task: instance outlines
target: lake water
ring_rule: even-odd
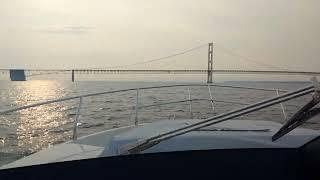
[[[0,115],[0,165],[7,163],[40,150],[71,139],[73,123],[79,101],[79,99],[56,103],[28,109],[4,115]],[[120,89],[134,88],[170,84],[175,83],[131,82],[108,82],[86,81],[80,82],[37,80],[21,82],[0,81],[0,110],[3,110],[26,105],[42,101],[90,93],[101,92]],[[139,110],[138,117],[139,122],[149,122],[167,119],[173,119],[177,120],[191,117],[199,119],[204,119],[243,106],[243,104],[252,103],[269,97],[276,96],[276,92],[211,87],[212,93],[215,100],[220,102],[214,102],[214,110],[210,101],[194,101],[191,103],[192,113],[190,111],[190,102],[143,108]],[[134,123],[135,112],[134,109],[136,98],[136,91],[97,96],[84,99],[80,119],[81,124],[78,130],[80,136],[108,129],[129,125]],[[142,90],[139,93],[139,106],[176,101],[181,101],[189,98],[188,87],[175,87],[173,88]],[[226,82],[222,84],[229,84],[241,86],[250,86],[268,88],[277,88],[287,90],[293,90],[308,85],[308,83],[300,82]],[[237,118],[238,119],[267,120],[279,122],[285,122],[280,105],[275,106],[265,109]],[[290,116],[310,99],[310,95],[283,103],[286,113]],[[191,86],[189,90],[191,98],[200,99],[210,99],[208,87],[195,87]],[[305,127],[319,129],[320,125],[316,122],[310,122],[304,125]],[[240,102],[238,104],[232,103],[227,103],[226,101]]]

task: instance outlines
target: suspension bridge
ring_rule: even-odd
[[[207,69],[128,69],[128,67],[138,65],[151,63],[156,61],[160,61],[177,56],[179,56],[199,49],[205,46],[203,45],[171,55],[159,58],[146,61],[139,62],[131,64],[110,67],[101,69],[97,68],[85,69],[0,69],[0,72],[5,73],[9,73],[11,81],[25,81],[27,77],[55,74],[70,74],[72,82],[75,82],[75,74],[207,74],[207,83],[212,83],[212,78],[213,74],[267,74],[290,75],[317,76],[320,76],[320,72],[300,71],[292,71],[277,67],[276,66],[256,61],[246,57],[237,54],[227,49],[224,50],[228,51],[231,55],[239,56],[247,60],[263,66],[275,69],[281,69],[279,70],[253,70],[233,69],[235,70],[227,69],[213,69],[213,42],[205,45],[208,46],[208,50]]]

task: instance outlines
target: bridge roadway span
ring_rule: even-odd
[[[207,74],[209,70],[198,70],[200,69],[184,70],[179,69],[173,70],[142,70],[138,69],[134,70],[122,69],[124,70],[118,69],[64,69],[25,69],[26,73],[27,71],[27,76],[33,76],[51,74],[67,73],[71,73],[72,71],[76,74]],[[273,71],[261,70],[263,71],[255,70],[227,70],[223,69],[225,70],[213,70],[213,74],[271,74],[294,75],[300,75],[315,76],[319,76],[320,72],[300,71]],[[9,72],[9,69],[0,69],[0,71],[5,72]]]
[[[49,71],[54,72],[70,72],[74,71],[74,73],[81,74],[87,74],[85,73],[92,74],[207,74],[209,70],[119,70],[97,69],[92,70],[88,69],[76,69],[74,70],[50,70]],[[320,72],[295,71],[267,71],[247,70],[213,70],[213,74],[273,74],[294,75],[302,75],[315,76],[319,76]],[[48,70],[25,70],[30,72],[41,71],[42,73],[47,72],[48,72]]]

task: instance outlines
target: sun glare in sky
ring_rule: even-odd
[[[62,68],[101,68],[125,65],[160,58],[211,42],[214,42],[214,69],[259,69],[276,70],[261,64],[267,64],[290,70],[317,71],[319,66],[319,37],[320,24],[318,18],[319,14],[318,9],[320,2],[315,0],[305,1],[294,0],[274,1],[261,1],[254,0],[238,1],[228,0],[224,1],[212,0],[189,1],[175,0],[152,1],[148,0],[110,0],[106,1],[98,0],[31,0],[27,1],[15,0],[1,0],[0,13],[1,28],[0,33],[0,50],[1,68],[45,68],[49,69]],[[127,67],[133,69],[207,69],[207,47],[175,57],[169,60],[159,61],[137,66]],[[249,58],[259,63],[248,61]]]

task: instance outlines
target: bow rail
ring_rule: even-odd
[[[0,115],[3,115],[22,110],[44,105],[62,102],[78,99],[79,101],[76,111],[73,127],[73,132],[72,139],[77,141],[77,135],[78,135],[77,131],[79,123],[79,119],[83,103],[83,99],[95,96],[118,93],[123,92],[132,92],[136,91],[136,98],[134,107],[135,113],[134,125],[139,125],[139,117],[138,119],[139,110],[143,108],[173,104],[189,102],[189,108],[191,120],[193,118],[192,107],[192,101],[207,101],[211,102],[212,110],[215,110],[214,103],[219,102],[235,104],[244,105],[250,105],[247,103],[230,101],[214,99],[212,94],[211,87],[217,87],[237,89],[255,90],[262,91],[275,92],[279,98],[279,92],[288,92],[285,90],[270,88],[261,88],[241,86],[226,85],[216,84],[178,84],[174,85],[171,85],[155,86],[136,88],[124,89],[94,93],[87,94],[76,96],[68,97],[57,99],[45,101],[24,106],[9,109],[0,111]],[[170,88],[173,87],[186,87],[188,91],[188,99],[184,100],[176,101],[172,101],[164,103],[156,103],[145,105],[139,105],[139,94],[141,90],[154,89]],[[191,98],[190,87],[208,87],[208,93],[210,98],[208,99]],[[280,101],[281,107],[281,111],[285,119],[287,118],[284,108]]]

